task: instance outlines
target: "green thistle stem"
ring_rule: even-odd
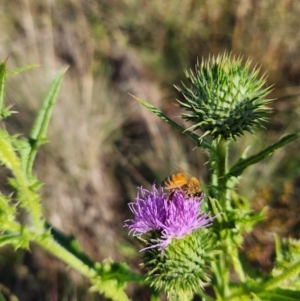
[[[211,262],[211,268],[213,272],[214,278],[212,282],[213,282],[213,286],[215,294],[216,294],[217,300],[221,299],[222,293],[222,279],[220,278],[221,272],[219,268],[219,262],[216,258],[216,260]]]
[[[96,271],[85,264],[79,259],[59,244],[50,237],[46,237],[42,239],[35,241],[36,243],[45,249],[53,255],[60,259],[83,275],[90,279],[94,278],[98,275]]]
[[[226,266],[225,259],[223,255],[219,255],[216,259],[215,262],[212,262],[212,267],[213,273],[215,277],[216,282],[214,286],[215,293],[217,297],[217,300],[224,300],[226,295],[228,295],[228,288],[227,286],[229,282],[229,270]]]
[[[214,181],[213,186],[217,187],[217,198],[219,201],[222,207],[225,208],[226,202],[227,197],[228,199],[227,190],[227,180],[225,176],[225,175],[227,171],[227,159],[228,155],[227,142],[223,139],[218,139],[220,140],[216,142],[215,154],[213,160],[213,167],[215,175],[214,176],[212,180]]]
[[[61,260],[69,266],[77,271],[81,274],[89,279],[93,283],[101,281],[107,281],[115,279],[125,282],[131,281],[141,283],[146,283],[143,276],[132,271],[121,263],[110,263],[108,264],[95,262],[87,263],[80,258],[75,255],[69,250],[61,245],[56,241],[52,237],[45,234],[34,239],[34,242],[42,247],[50,253]]]
[[[223,139],[218,139],[214,142],[215,144],[215,151],[211,154],[212,158],[211,162],[214,172],[212,176],[212,185],[215,189],[216,197],[223,209],[226,207],[228,198],[227,179],[224,177],[227,171],[228,152],[228,148],[227,141]],[[228,293],[228,289],[227,285],[229,282],[229,269],[230,263],[226,261],[226,257],[221,253],[216,259],[215,263],[212,263],[213,274],[215,275],[216,284],[214,288],[218,300],[223,300]]]
[[[19,168],[14,167],[13,170],[15,177],[17,180],[21,189],[20,188],[20,193],[21,193],[25,196],[24,201],[25,203],[26,201],[27,208],[26,208],[33,225],[37,232],[41,233],[45,230],[43,225],[44,223],[42,219],[42,210],[40,202],[38,202],[39,198],[39,196],[33,191],[29,188],[29,185],[27,180]]]
[[[229,255],[235,270],[239,277],[239,278],[243,284],[246,280],[245,274],[241,263],[238,258],[238,250],[239,249],[235,248],[229,252]]]

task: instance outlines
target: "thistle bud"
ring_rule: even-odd
[[[206,61],[197,64],[194,71],[186,71],[186,76],[190,83],[190,87],[185,86],[182,88],[174,86],[184,97],[186,101],[179,101],[179,106],[185,110],[180,117],[193,123],[189,130],[194,130],[201,129],[203,133],[202,137],[209,135],[214,139],[222,138],[226,140],[235,138],[243,135],[244,131],[253,132],[254,128],[261,126],[266,119],[270,110],[266,105],[270,100],[265,98],[270,91],[270,87],[264,88],[266,81],[265,77],[258,78],[259,69],[255,68],[250,71],[250,61],[247,61],[242,67],[242,59],[230,56],[226,54],[210,58]]]
[[[210,283],[209,271],[209,267],[214,255],[213,240],[208,229],[199,229],[179,240],[173,240],[163,252],[160,252],[157,248],[149,249],[144,252],[143,263],[148,272],[147,275],[147,279],[156,290],[164,290],[170,298],[172,300],[192,300],[193,295],[203,290],[206,285]]]

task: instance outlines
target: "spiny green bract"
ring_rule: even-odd
[[[204,286],[210,282],[209,275],[209,265],[215,252],[213,251],[215,243],[213,241],[209,230],[205,229],[200,229],[188,235],[182,239],[173,239],[171,244],[162,253],[157,249],[150,249],[146,251],[143,259],[144,265],[147,269],[147,279],[156,290],[164,290],[168,295],[177,296],[193,296],[193,294],[199,292]]]
[[[17,204],[12,202],[10,198],[5,196],[1,193],[0,194],[0,231],[3,231],[10,230],[11,226],[10,223],[15,221],[16,216],[17,212],[17,208],[16,210]]]
[[[265,121],[270,109],[265,106],[270,100],[265,98],[270,91],[270,87],[263,88],[266,82],[265,77],[258,78],[259,69],[255,68],[250,72],[250,61],[248,61],[242,67],[242,59],[225,54],[219,56],[210,58],[206,61],[196,63],[195,72],[191,70],[186,72],[186,76],[191,83],[190,87],[185,86],[182,88],[175,86],[178,91],[182,93],[186,101],[179,101],[179,106],[187,112],[181,114],[182,118],[194,124],[188,129],[192,130],[201,129],[203,132],[203,137],[207,135],[211,135],[213,139],[223,138],[224,139],[235,139],[235,137],[243,135],[244,131],[253,132],[253,128],[260,126],[263,121]]]

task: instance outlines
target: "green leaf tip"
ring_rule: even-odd
[[[6,118],[9,114],[8,110],[5,106],[6,87],[6,64],[7,58],[5,61],[0,64],[0,118],[2,119]]]
[[[9,58],[9,54],[1,63],[1,64],[5,64],[6,65]]]
[[[62,82],[63,76],[67,69],[65,69],[59,73],[54,79],[51,84],[50,88],[49,88],[43,101],[42,106],[34,123],[30,136],[31,139],[36,140],[42,141],[43,139],[47,139],[46,133],[54,104],[55,104],[57,95]]]
[[[256,163],[262,160],[271,155],[277,150],[281,148],[291,142],[299,138],[300,138],[300,133],[293,133],[295,134],[291,134],[287,135],[281,139],[276,143],[268,147],[262,151],[258,153],[247,158],[241,158],[233,165],[229,171],[224,177],[228,178],[232,176],[237,177],[242,174],[242,173],[247,167]]]
[[[32,65],[27,65],[20,68],[18,68],[14,70],[10,71],[6,73],[6,77],[9,77],[20,73],[25,71],[40,67],[42,65],[36,64],[30,64]]]
[[[26,174],[30,175],[34,160],[39,146],[47,142],[48,142],[47,136],[47,132],[51,116],[63,78],[64,73],[66,72],[68,68],[65,68],[55,76],[48,90],[44,99],[41,107],[35,120],[28,140],[28,145],[24,149],[23,158],[26,158],[26,166],[23,168],[26,170]]]
[[[211,149],[212,147],[211,143],[207,140],[203,139],[196,134],[189,130],[184,128],[165,115],[163,112],[149,103],[129,93],[128,94],[136,100],[155,114],[161,119],[170,125],[174,128],[178,130],[182,133],[192,138],[196,143],[198,147],[201,147],[207,149]]]

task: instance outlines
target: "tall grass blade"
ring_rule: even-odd
[[[0,64],[0,119],[7,117],[7,110],[5,107],[5,103],[6,85],[6,61],[5,61]]]
[[[33,64],[31,65],[27,65],[20,68],[18,68],[14,70],[6,72],[6,77],[12,76],[28,70],[36,68],[41,66],[37,64]]]

